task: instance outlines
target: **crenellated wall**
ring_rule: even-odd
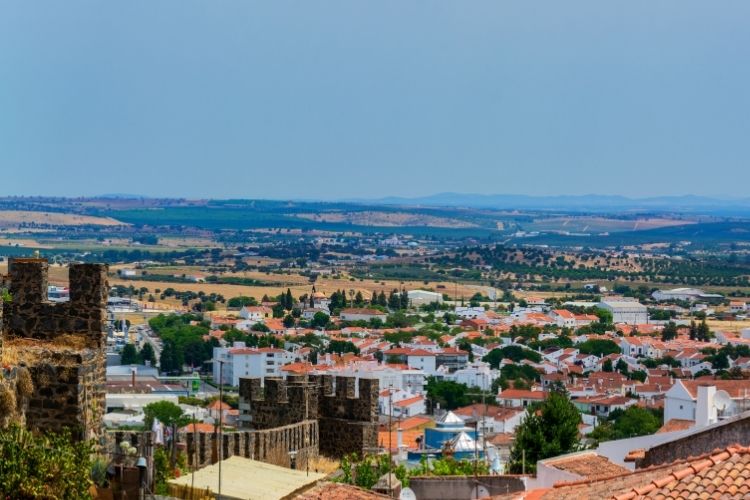
[[[277,378],[266,378],[263,387],[260,379],[240,379],[240,422],[243,427],[254,429],[272,429],[301,422],[310,419],[317,419],[321,454],[339,458],[350,453],[360,453],[373,450],[377,447],[377,406],[379,387],[377,379],[356,379],[347,377],[317,376],[290,376],[285,380]]]
[[[221,438],[218,433],[192,432],[182,432],[178,434],[177,448],[182,448],[186,454],[187,462],[191,468],[195,465],[199,468],[216,463],[219,457],[219,442],[222,443],[221,457],[227,458],[235,455],[285,467],[291,467],[293,454],[296,469],[305,469],[311,460],[318,456],[318,425],[315,419],[298,423],[265,430],[243,430],[222,433]],[[109,431],[107,437],[112,453],[116,453],[118,444],[126,439],[137,448],[151,442],[151,431]]]
[[[69,268],[69,282],[70,298],[69,302],[53,303],[48,301],[47,293],[49,264],[46,259],[9,259],[9,290],[12,300],[3,304],[3,336],[5,340],[16,338],[31,338],[43,340],[51,340],[61,335],[76,335],[86,340],[87,348],[103,348],[105,341],[106,308],[108,289],[107,266],[103,264],[72,264]]]
[[[106,330],[106,306],[108,290],[107,266],[100,264],[72,264],[69,269],[70,302],[52,303],[47,300],[47,293],[49,265],[46,259],[15,258],[9,260],[9,274],[3,280],[8,286],[11,300],[2,304],[1,328],[3,362],[27,368],[33,385],[24,413],[26,426],[39,431],[58,431],[68,427],[77,438],[94,439],[102,436],[105,406],[106,356],[104,351]]]

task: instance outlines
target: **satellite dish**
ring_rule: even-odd
[[[489,490],[485,487],[481,485],[478,485],[472,488],[471,500],[472,499],[476,499],[485,498],[490,496]]]
[[[714,405],[718,411],[724,411],[730,408],[733,403],[733,401],[727,392],[723,390],[717,390],[714,396]]]
[[[401,490],[399,497],[399,500],[417,500],[416,494],[414,492],[411,488],[407,487],[406,487]]]

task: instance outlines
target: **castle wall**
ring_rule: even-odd
[[[45,259],[9,259],[10,294],[13,300],[3,304],[3,336],[5,340],[13,338],[32,338],[44,340],[51,340],[63,334],[74,334],[86,339],[88,348],[103,348],[105,339],[106,307],[108,289],[107,266],[100,264],[72,264],[69,269],[70,301],[60,303],[52,303],[48,301],[47,295],[49,263]]]
[[[186,454],[187,462],[190,467],[200,468],[216,463],[219,458],[219,442],[222,448],[221,456],[225,459],[235,455],[285,467],[292,466],[292,451],[295,456],[295,468],[306,469],[310,460],[318,456],[319,435],[317,422],[313,419],[295,424],[264,430],[244,430],[223,433],[220,439],[217,433],[179,433],[177,444]],[[120,442],[126,439],[138,448],[149,441],[150,431],[141,432],[125,431],[113,431],[107,433],[113,452]]]
[[[377,405],[379,386],[377,379],[359,379],[358,384],[355,378],[323,376],[291,376],[286,380],[275,378],[266,378],[263,388],[260,379],[240,379],[240,422],[243,427],[256,430],[271,429],[294,424],[310,419],[317,419],[321,455],[340,457],[350,453],[362,454],[375,449],[377,445]]]
[[[11,301],[2,304],[1,325],[3,344],[8,346],[15,341],[22,342],[16,346],[24,359],[18,363],[28,368],[33,384],[33,392],[28,398],[28,406],[24,409],[27,428],[42,431],[58,431],[69,427],[75,437],[89,439],[100,437],[103,430],[102,417],[105,411],[106,357],[104,350],[106,330],[106,308],[108,289],[107,266],[100,264],[72,264],[69,269],[70,302],[52,303],[47,300],[48,275],[49,265],[46,259],[10,259],[8,280]],[[27,339],[43,341],[29,343]]]
[[[105,388],[104,383],[106,372],[104,354],[96,350],[88,349],[73,353],[44,353],[49,356],[48,361],[28,367],[33,382],[34,390],[30,397],[26,411],[26,424],[29,429],[43,431],[60,431],[66,428],[70,429],[74,437],[81,439],[94,439],[100,436],[102,429],[102,418],[105,412]]]

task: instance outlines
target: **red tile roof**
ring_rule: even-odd
[[[695,498],[750,498],[750,448],[746,447],[733,446],[723,450],[717,450],[708,454],[668,464],[605,477],[595,477],[573,482],[555,484],[553,488],[531,490],[497,498],[508,498],[574,500],[607,498],[617,500],[627,500],[645,498],[672,499]],[[633,455],[641,454],[643,450],[633,450]]]
[[[394,406],[399,407],[406,407],[424,400],[424,396],[420,395],[418,395],[413,397],[398,401],[393,403]]]
[[[663,425],[656,433],[660,433],[671,432],[681,430],[685,430],[691,428],[696,423],[692,420],[676,419],[671,419]]]
[[[546,397],[546,393],[543,391],[535,391],[516,389],[508,389],[503,391],[498,395],[498,399],[530,399],[541,400]]]
[[[354,486],[340,483],[323,482],[317,484],[312,488],[294,496],[292,500],[382,500],[390,497]]]
[[[544,461],[544,465],[550,466],[560,470],[574,474],[582,478],[593,479],[624,474],[629,474],[631,471],[619,465],[610,462],[608,458],[599,455],[594,452],[584,452],[586,453],[577,454],[570,456],[565,456],[557,460],[553,459]]]
[[[230,410],[231,406],[226,403],[221,401],[217,399],[207,406],[207,409],[212,410]]]

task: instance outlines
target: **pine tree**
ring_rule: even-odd
[[[402,290],[400,297],[400,308],[403,309],[408,309],[409,305],[409,301],[408,294],[405,290]]]
[[[677,336],[678,332],[676,324],[670,320],[664,327],[662,331],[662,341],[667,341],[675,339]]]
[[[395,288],[390,294],[388,301],[388,307],[393,310],[397,310],[400,309],[401,301],[400,302],[400,297],[397,290]]]
[[[383,307],[387,307],[388,304],[387,299],[385,294],[382,290],[378,296],[378,305],[382,306]]]
[[[705,317],[700,324],[697,329],[697,339],[704,342],[708,342],[711,336],[711,332],[706,322]]]
[[[692,320],[691,321],[689,329],[689,338],[692,340],[696,340],[698,335],[697,327],[695,322],[696,321]]]
[[[364,306],[364,299],[362,293],[359,291],[357,291],[354,301],[356,306],[361,307],[363,304]]]
[[[547,458],[569,453],[578,449],[579,441],[578,425],[581,420],[580,413],[570,400],[565,392],[552,389],[543,403],[528,408],[526,416],[522,423],[516,428],[515,439],[510,455],[509,472],[514,473],[535,473],[537,461]]]
[[[121,364],[125,365],[138,364],[138,357],[136,348],[134,344],[128,343],[124,347],[121,353]]]

